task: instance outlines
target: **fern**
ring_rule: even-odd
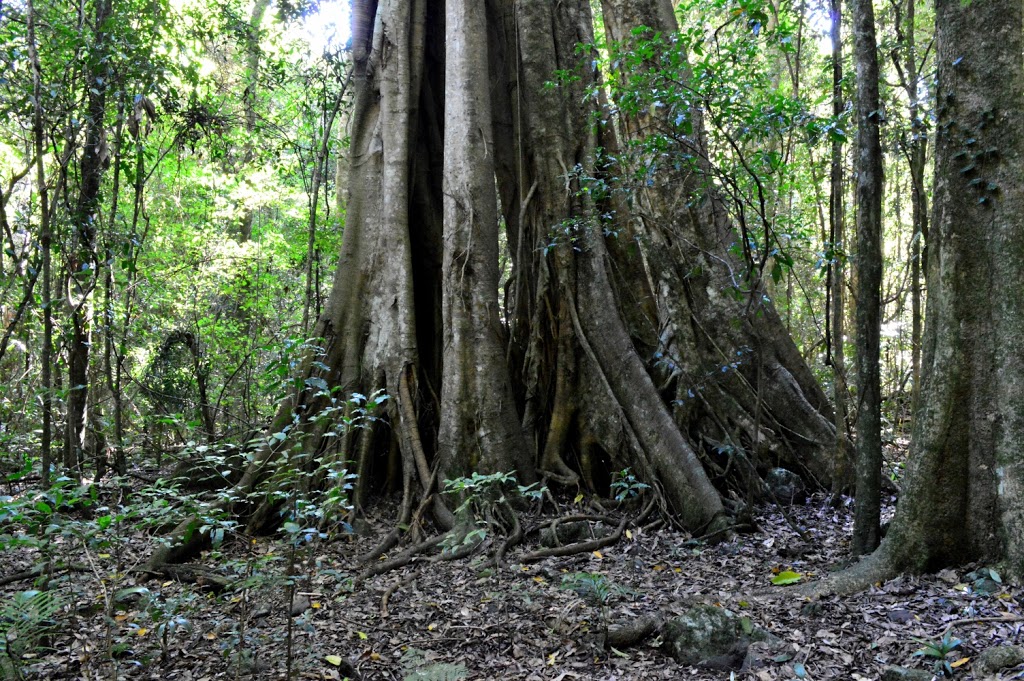
[[[63,605],[60,597],[53,591],[28,590],[16,593],[12,598],[0,604],[0,671],[3,677],[21,678],[18,672],[18,662],[24,654],[35,651],[46,637],[57,625],[53,618]]]
[[[408,648],[402,655],[402,664],[405,674],[402,681],[460,681],[468,676],[468,670],[464,665],[448,663],[430,663],[425,652],[414,648]]]

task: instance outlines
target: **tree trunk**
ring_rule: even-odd
[[[853,491],[855,481],[855,472],[850,449],[847,420],[848,400],[845,354],[846,307],[845,274],[846,269],[845,204],[844,156],[842,139],[838,135],[832,140],[830,164],[829,224],[830,230],[829,245],[831,252],[828,259],[827,306],[827,324],[830,328],[828,343],[829,359],[833,377],[833,400],[835,408],[836,452],[834,459],[833,482],[835,491]],[[842,90],[843,73],[841,0],[830,0],[830,29],[832,68],[832,94],[833,116],[838,120],[846,109]]]
[[[480,77],[480,66],[488,61],[486,5],[478,0],[448,0],[446,4],[446,50],[444,136],[444,210],[442,291],[443,368],[438,446],[441,479],[460,477],[470,471],[493,472],[514,470],[528,483],[534,478],[533,458],[517,418],[504,353],[498,302],[498,222],[489,81]]]
[[[27,37],[33,75],[33,125],[32,136],[37,188],[40,198],[40,244],[42,264],[42,278],[43,344],[41,356],[42,406],[42,430],[40,440],[41,472],[42,488],[48,490],[51,479],[52,457],[51,453],[53,416],[52,389],[52,348],[53,326],[51,296],[52,275],[51,270],[51,248],[52,240],[49,192],[45,174],[44,152],[45,142],[42,111],[42,76],[36,37],[36,11],[32,0],[27,1]]]
[[[817,590],[852,591],[905,570],[922,571],[973,561],[1002,562],[1008,572],[1019,577],[1024,573],[1024,475],[1019,444],[1024,441],[1024,365],[1019,340],[1024,332],[1024,298],[1019,294],[1024,276],[1024,189],[1020,181],[1024,160],[1024,137],[1019,126],[1024,98],[1024,70],[1021,3],[1010,0],[964,3],[957,0],[939,0],[936,7],[938,86],[933,213],[929,251],[929,281],[920,405],[915,415],[912,444],[903,492],[893,523],[881,547],[852,570],[822,584]]]
[[[105,23],[111,14],[112,0],[97,0],[93,19],[94,33],[89,66],[86,70],[87,114],[83,122],[84,141],[80,166],[80,189],[73,217],[73,238],[67,265],[66,296],[70,311],[71,334],[68,352],[68,376],[67,421],[64,448],[64,467],[73,475],[79,475],[85,436],[89,380],[89,362],[91,342],[90,298],[98,280],[97,226],[100,218],[98,214],[101,182],[109,157],[104,125],[109,66],[105,58],[107,37]]]
[[[856,340],[857,392],[857,477],[854,533],[852,547],[855,556],[874,551],[880,540],[880,509],[882,456],[881,433],[880,356],[882,257],[882,215],[883,171],[879,129],[882,117],[879,96],[879,71],[872,0],[852,0],[857,87],[858,153],[857,166]]]
[[[894,52],[894,58],[904,89],[909,101],[910,141],[906,144],[912,194],[912,231],[910,247],[912,316],[911,346],[912,352],[912,404],[915,409],[920,392],[923,318],[923,281],[928,225],[925,169],[928,139],[926,127],[921,115],[919,99],[920,80],[916,39],[916,6],[914,0],[907,0],[905,24],[901,25],[899,12],[897,12],[897,34],[903,44],[903,65]]]
[[[764,292],[756,265],[740,261],[731,251],[740,238],[720,198],[709,188],[713,174],[705,147],[702,113],[696,107],[685,113],[693,132],[678,139],[677,158],[697,160],[681,169],[646,157],[640,162],[657,167],[651,184],[639,187],[629,216],[653,298],[654,319],[645,321],[659,334],[645,339],[652,354],[665,359],[661,377],[674,394],[675,419],[701,449],[748,452],[768,465],[783,465],[803,472],[825,487],[831,482],[831,455],[835,440],[832,410]],[[628,46],[634,41],[633,30],[642,25],[668,36],[678,29],[668,0],[604,0],[604,15],[607,38]],[[624,142],[641,148],[648,129],[669,130],[668,111],[622,122]],[[632,290],[644,290],[634,282],[626,282]]]
[[[324,353],[307,357],[304,388],[282,405],[266,445],[238,484],[243,494],[260,483],[275,465],[307,466],[319,452],[327,462],[357,461],[356,504],[387,478],[404,492],[401,519],[409,521],[412,497],[432,495],[439,479],[514,469],[521,482],[538,478],[608,494],[612,471],[627,468],[659,490],[677,521],[694,533],[714,532],[727,524],[718,490],[703,467],[717,470],[722,491],[727,485],[728,443],[766,453],[765,465],[783,461],[827,484],[834,436],[828,403],[769,304],[748,315],[748,301],[729,303],[729,246],[736,238],[719,202],[707,192],[692,211],[649,193],[659,212],[635,214],[611,194],[593,194],[592,180],[603,180],[596,147],[617,145],[609,125],[595,132],[591,118],[596,72],[584,67],[578,80],[546,88],[556,70],[576,70],[582,64],[576,45],[594,42],[590,0],[553,3],[543,0],[449,0],[447,19],[427,0],[382,0],[353,4],[354,109],[346,231],[333,291],[316,328]],[[316,416],[348,409],[322,386],[364,394],[386,390],[390,428],[349,429],[334,439],[336,419]],[[512,268],[499,311],[497,179]],[[273,517],[268,503],[249,513],[253,529]],[[434,514],[442,526],[452,525],[452,514],[435,495]],[[688,274],[697,258],[717,274],[691,279]],[[665,370],[667,356],[688,357],[686,371]],[[649,18],[635,15],[616,24],[633,28]],[[385,465],[397,445],[399,470]],[[701,396],[682,404],[688,389]],[[615,212],[614,229],[602,215]],[[693,178],[686,189],[704,186]]]
[[[252,141],[255,135],[257,120],[257,104],[260,80],[259,71],[262,52],[260,45],[260,33],[265,13],[270,5],[270,0],[255,0],[243,43],[245,71],[243,76],[248,82],[243,93],[242,104],[244,116],[245,138],[241,162],[241,172],[247,172],[255,157],[255,151]],[[239,225],[239,243],[245,243],[251,239],[254,219],[254,212],[251,206],[245,205],[242,209]]]

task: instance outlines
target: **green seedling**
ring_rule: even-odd
[[[924,646],[914,654],[915,657],[930,658],[935,660],[934,667],[935,672],[945,677],[952,677],[954,668],[947,656],[955,651],[962,645],[962,641],[952,636],[950,631],[946,631],[938,641],[928,641],[920,639],[915,639]]]

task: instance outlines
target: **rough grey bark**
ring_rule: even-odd
[[[856,311],[855,315],[857,384],[856,468],[857,474],[855,518],[852,552],[857,556],[873,551],[880,541],[881,483],[882,464],[880,370],[881,294],[883,260],[882,249],[882,211],[883,175],[880,136],[881,112],[879,94],[879,71],[872,0],[851,0],[857,79],[857,168]]]
[[[1024,572],[1024,476],[1020,443],[1024,441],[1024,359],[1019,340],[1024,332],[1024,225],[1024,190],[1019,179],[1024,162],[1024,138],[1019,127],[1024,99],[1024,10],[1016,0],[962,3],[958,0],[939,0],[936,5],[938,102],[935,142],[935,188],[929,250],[929,279],[922,384],[903,493],[893,523],[880,548],[848,572],[816,587],[817,591],[852,591],[905,570],[923,571],[971,561],[1002,562],[1007,572],[1019,576]]]

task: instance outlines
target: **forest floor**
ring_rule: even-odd
[[[984,588],[973,565],[920,577],[901,577],[854,596],[809,602],[788,586],[772,586],[772,576],[789,569],[809,581],[846,561],[853,506],[832,507],[816,496],[808,505],[787,508],[791,520],[806,530],[812,542],[802,541],[776,507],[758,508],[758,531],[709,546],[671,529],[648,531],[634,528],[618,543],[597,551],[523,565],[516,560],[532,547],[527,544],[509,553],[504,571],[483,571],[473,559],[413,564],[352,586],[356,557],[368,551],[390,529],[395,509],[378,506],[356,536],[310,544],[293,556],[288,542],[279,537],[225,543],[219,554],[206,555],[197,561],[246,582],[246,588],[215,595],[200,585],[135,576],[128,570],[149,555],[153,539],[144,533],[127,533],[120,545],[92,548],[65,535],[54,537],[57,555],[79,561],[77,568],[54,575],[50,584],[59,598],[40,613],[38,631],[6,636],[8,648],[22,653],[18,671],[29,679],[150,679],[189,680],[286,678],[290,643],[292,679],[342,679],[356,671],[361,679],[752,679],[878,679],[889,664],[931,670],[936,660],[914,654],[949,631],[963,643],[947,657],[955,679],[987,678],[972,671],[972,660],[984,648],[1021,641],[1021,589],[990,580]],[[774,642],[759,645],[756,665],[734,672],[682,666],[660,649],[657,637],[620,651],[603,649],[604,621],[631,621],[653,611],[678,612],[695,603],[719,604],[774,634]],[[9,548],[0,560],[0,578],[27,569],[41,560],[38,547]],[[0,628],[26,614],[12,607],[18,593],[35,587],[29,579],[5,584],[0,591]],[[604,607],[581,595],[580,580],[602,585]],[[291,605],[285,575],[294,562],[298,590]],[[1022,678],[1019,668],[1004,671],[1000,678]]]

